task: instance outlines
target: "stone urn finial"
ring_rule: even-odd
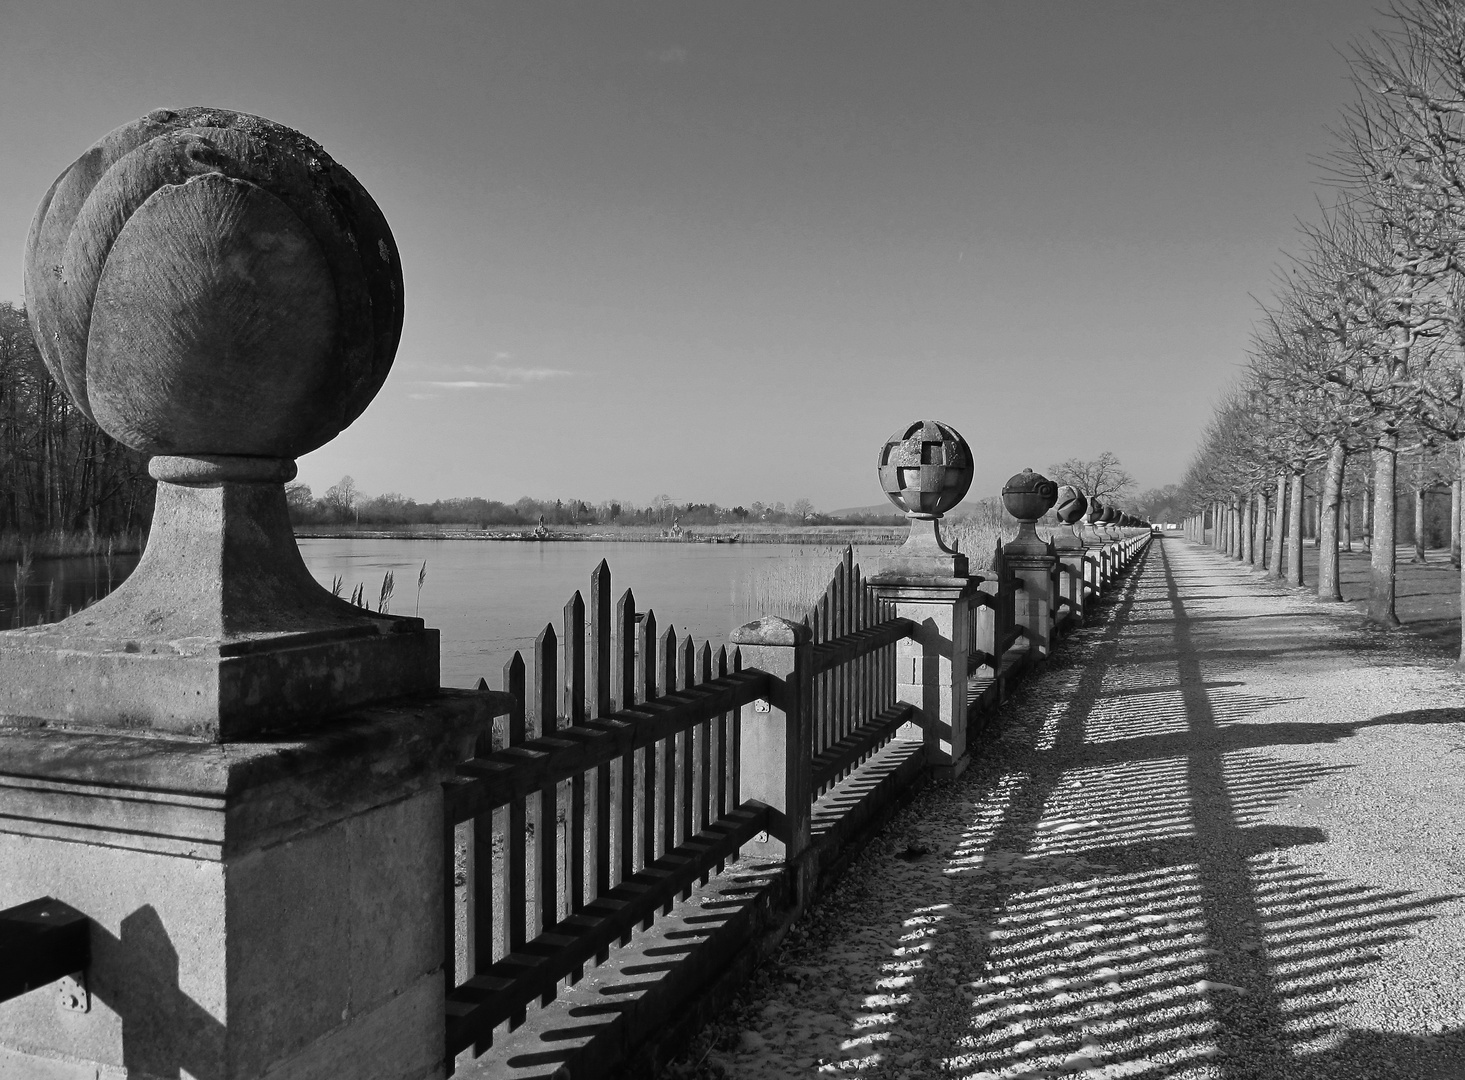
[[[1058,501],[1058,484],[1026,467],[1022,472],[1011,476],[1001,491],[1004,507],[1019,523],[1018,536],[1006,546],[1006,550],[1020,550],[1029,546],[1040,546],[1046,548],[1047,544],[1038,538],[1035,524]]]
[[[939,522],[943,515],[959,504],[969,490],[975,472],[970,446],[952,426],[936,421],[922,419],[894,433],[882,446],[877,461],[879,482],[888,499],[909,518],[909,537],[889,565],[891,573],[900,573],[907,564],[911,573],[943,573],[948,576],[966,576],[967,558],[945,544],[940,534]]]
[[[1098,524],[1105,510],[1104,504],[1096,497],[1090,496],[1088,509],[1084,519],[1089,525],[1094,526]]]
[[[365,410],[390,371],[403,324],[403,283],[396,244],[380,210],[355,178],[306,136],[271,121],[219,108],[156,111],[105,136],[62,173],[40,203],[25,248],[25,289],[29,316],[45,363],[79,409],[117,440],[152,457],[148,470],[159,482],[151,533],[140,566],[112,596],[58,624],[0,635],[0,712],[101,726],[149,727],[224,741],[288,729],[364,702],[437,690],[437,638],[419,622],[356,608],[317,585],[293,542],[282,485],[295,475],[295,458],[328,442]],[[71,679],[52,678],[64,653]]]

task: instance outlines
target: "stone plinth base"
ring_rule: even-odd
[[[207,481],[176,483],[159,478],[152,532],[139,566],[110,596],[58,623],[0,633],[0,717],[26,717],[90,728],[143,729],[217,741],[251,739],[270,733],[310,729],[321,717],[390,698],[434,693],[439,680],[439,637],[418,619],[373,612],[340,599],[317,584],[303,562],[291,532],[283,487],[279,482]],[[263,470],[264,475],[293,475],[294,464],[264,459],[153,459],[153,475],[174,475],[157,463],[204,472]]]
[[[894,602],[896,614],[916,624],[915,636],[896,643],[896,700],[913,704],[920,712],[920,732],[903,728],[899,734],[904,738],[921,738],[925,741],[927,764],[938,777],[950,778],[960,774],[968,763],[966,744],[969,683],[970,625],[970,606],[979,588],[981,578],[961,576],[916,576],[897,569],[885,569],[868,580],[879,597]]]
[[[45,988],[0,1005],[0,1077],[94,1080],[99,1077],[168,1078],[409,1080],[442,1075],[443,1039],[444,836],[441,784],[490,722],[490,695],[447,690],[422,704],[364,709],[338,718],[326,734],[267,744],[206,744],[165,738],[28,729],[0,731],[0,908],[48,894],[63,899],[93,920],[89,1011],[68,1010]]]
[[[360,704],[391,697],[433,694],[438,687],[439,631],[402,621],[339,631],[261,636],[261,640],[200,644],[183,641],[106,640],[75,633],[66,623],[0,633],[0,717],[38,719],[90,728],[148,729],[168,734],[218,741],[234,741],[302,727],[302,717],[323,717]]]

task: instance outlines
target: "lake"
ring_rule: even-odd
[[[497,689],[503,667],[517,649],[526,653],[545,624],[552,621],[560,633],[564,604],[577,589],[587,595],[590,573],[603,558],[611,565],[613,603],[629,586],[635,594],[637,610],[654,609],[661,631],[668,626],[718,647],[735,627],[762,614],[790,615],[831,577],[841,553],[839,548],[773,544],[626,543],[608,542],[506,542],[465,540],[304,538],[298,544],[310,572],[328,589],[339,576],[344,597],[361,585],[369,605],[376,608],[384,575],[391,572],[396,585],[387,610],[395,614],[418,614],[441,632],[443,686],[472,687],[482,675]],[[124,579],[136,563],[136,556],[105,558],[35,559],[19,591],[15,587],[16,564],[0,567],[0,626],[14,626],[20,613],[24,622],[52,621],[88,605]],[[869,572],[883,547],[866,547],[855,552]],[[427,570],[419,597],[416,580],[424,561]]]

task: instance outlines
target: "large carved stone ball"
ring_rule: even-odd
[[[969,446],[959,433],[947,424],[931,420],[916,422],[893,434],[881,448],[877,461],[879,480],[883,491],[892,503],[910,516],[921,518],[937,518],[958,505],[969,489],[974,475],[974,464]]]
[[[1088,507],[1088,499],[1082,491],[1070,485],[1058,486],[1056,503],[1054,509],[1055,515],[1059,522],[1070,525],[1074,524],[1082,518]]]
[[[25,293],[31,322],[46,365],[82,411],[125,445],[154,455],[298,457],[328,441],[363,412],[388,375],[402,330],[403,290],[398,252],[384,216],[360,184],[308,137],[268,120],[220,109],[158,110],[103,137],[62,173],[40,203],[25,248]]]
[[[1089,524],[1095,524],[1100,521],[1106,509],[1101,500],[1096,497],[1090,497],[1088,509],[1085,519]]]
[[[1003,505],[1012,516],[1020,521],[1036,521],[1056,504],[1058,497],[1058,485],[1044,476],[1029,469],[1024,469],[1021,473],[1013,475],[1002,488]]]

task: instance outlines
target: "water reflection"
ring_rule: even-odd
[[[57,621],[96,602],[122,582],[137,564],[140,555],[134,553],[56,558],[33,558],[20,562],[0,563],[0,627],[13,628]]]

